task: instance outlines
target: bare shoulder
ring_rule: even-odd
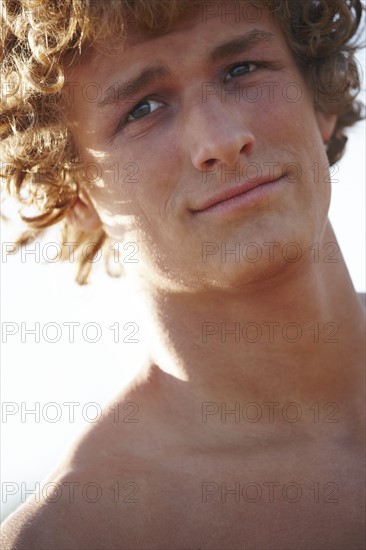
[[[100,421],[87,427],[70,449],[60,465],[41,485],[39,493],[30,498],[6,519],[1,528],[1,548],[5,550],[80,550],[80,548],[138,548],[140,544],[137,535],[142,526],[144,514],[140,498],[140,488],[154,469],[152,462],[138,444],[144,436],[139,420],[143,402],[138,391],[124,391],[112,402],[106,406]]]
[[[77,541],[72,537],[70,526],[72,522],[72,516],[65,518],[65,514],[66,510],[65,503],[61,498],[59,502],[48,501],[38,494],[31,497],[5,520],[1,527],[1,548],[5,550],[37,550],[49,548],[61,549],[62,548],[77,548]]]
[[[135,538],[136,531],[132,527],[135,516],[139,516],[139,485],[132,475],[125,476],[121,464],[119,477],[115,472],[109,474],[96,463],[92,471],[67,471],[58,476],[52,476],[42,486],[38,494],[29,499],[3,522],[1,530],[1,549],[6,550],[78,550],[82,548],[124,548],[139,547]]]

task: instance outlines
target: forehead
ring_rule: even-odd
[[[186,58],[193,58],[198,59],[219,44],[253,31],[271,33],[275,39],[272,45],[287,46],[282,30],[274,20],[273,13],[260,2],[236,1],[220,1],[214,2],[203,2],[191,9],[189,14],[179,18],[168,29],[161,32],[157,31],[152,34],[143,31],[132,21],[128,21],[123,38],[119,37],[114,40],[110,37],[104,41],[100,41],[83,51],[81,57],[71,70],[67,71],[67,75],[78,74],[79,78],[88,77],[92,73],[99,74],[103,79],[115,71],[121,72],[133,67],[138,70],[141,65],[151,62],[179,59],[180,63]]]

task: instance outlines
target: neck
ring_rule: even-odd
[[[308,261],[284,280],[264,284],[260,287],[221,292],[216,289],[204,294],[167,295],[160,292],[143,294],[145,312],[148,303],[148,327],[151,362],[166,374],[167,385],[176,395],[176,405],[181,398],[182,407],[189,402],[202,407],[211,402],[211,410],[216,410],[216,405],[225,402],[230,409],[236,403],[295,403],[308,406],[315,402],[323,405],[330,402],[349,406],[351,396],[355,407],[359,406],[358,397],[362,400],[362,372],[364,328],[364,310],[350,279],[345,263],[339,251],[336,263]],[[323,241],[336,243],[335,236],[329,224]]]

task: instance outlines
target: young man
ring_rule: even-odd
[[[137,284],[146,307],[146,321],[150,331],[149,358],[136,379],[118,395],[118,401],[139,403],[139,423],[116,422],[113,410],[85,434],[49,481],[48,499],[30,499],[3,524],[4,549],[191,549],[359,549],[364,548],[364,311],[339,252],[329,262],[330,243],[337,243],[327,216],[330,198],[329,165],[341,156],[346,112],[357,118],[350,91],[356,80],[349,41],[359,25],[360,2],[305,2],[301,9],[290,2],[182,2],[175,13],[176,2],[126,2],[135,18],[123,16],[126,31],[123,43],[102,32],[122,24],[119,8],[108,20],[100,15],[100,36],[92,43],[80,39],[83,2],[76,2],[69,28],[60,14],[50,13],[69,42],[63,61],[65,120],[77,158],[85,166],[99,166],[98,178],[79,180],[77,201],[60,200],[59,210],[67,206],[68,223],[88,233],[102,229],[115,241],[138,243],[139,263],[125,266],[127,275]],[[33,15],[29,42],[41,61],[41,41]],[[137,177],[116,177],[115,167],[138,166]],[[339,85],[331,99],[324,94],[336,73]],[[94,483],[99,499],[75,490]],[[102,93],[91,100],[86,91],[91,82]],[[57,85],[43,77],[42,85]],[[15,8],[8,18],[14,26]]]

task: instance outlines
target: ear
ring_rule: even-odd
[[[316,117],[318,125],[324,144],[327,144],[331,138],[335,129],[337,121],[337,115],[332,114],[328,114],[320,111],[316,111]]]
[[[77,229],[87,232],[94,231],[102,226],[100,219],[92,203],[86,193],[81,189],[79,192],[78,197],[67,214],[67,221]]]

